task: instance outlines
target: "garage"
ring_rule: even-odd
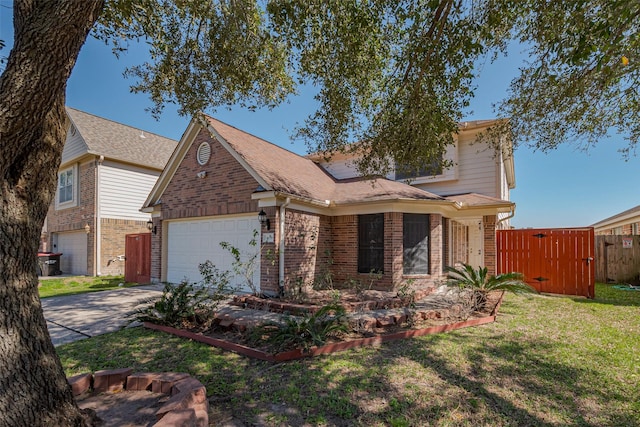
[[[63,274],[82,275],[87,275],[87,233],[83,229],[82,231],[62,233],[57,233],[57,243],[54,239],[54,251],[62,254],[60,261],[60,268]]]
[[[259,249],[259,245],[251,246],[250,242],[253,238],[254,230],[260,230],[257,213],[249,215],[221,217],[193,220],[169,221],[167,225],[167,265],[166,282],[178,283],[185,279],[195,283],[202,279],[197,266],[209,259],[220,271],[232,271],[233,256],[229,251],[221,247],[220,242],[226,242],[239,249],[243,260],[247,259],[250,254],[255,254]],[[239,287],[242,291],[251,292],[243,277],[232,276],[231,285]],[[259,290],[260,268],[258,256],[253,274],[253,283]]]

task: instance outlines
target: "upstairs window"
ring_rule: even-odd
[[[396,164],[395,167],[396,171],[395,175],[395,179],[398,180],[409,179],[421,177],[428,177],[442,175],[443,173],[443,158],[442,154],[436,159],[432,160],[432,162],[424,167],[418,171],[407,169],[405,165],[400,164]]]
[[[383,273],[384,259],[384,214],[372,214],[368,215],[362,215],[358,216],[358,273]]]
[[[405,214],[403,216],[403,274],[409,275],[414,274],[430,274],[429,251],[430,225],[428,214]]]
[[[73,206],[76,204],[76,170],[75,166],[59,171],[58,177],[57,200],[57,207],[62,208]]]

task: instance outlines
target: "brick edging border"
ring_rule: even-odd
[[[73,395],[77,396],[92,390],[96,392],[147,391],[165,394],[171,397],[156,412],[156,422],[153,427],[179,427],[189,425],[207,427],[209,422],[208,412],[209,408],[205,386],[187,373],[168,372],[160,373],[134,373],[132,368],[120,368],[122,369],[104,370],[81,374],[67,378],[67,382],[71,385]]]
[[[502,303],[504,295],[503,291],[490,316],[449,324],[419,329],[413,329],[389,334],[379,335],[372,337],[334,343],[318,347],[312,347],[306,352],[301,349],[278,353],[270,353],[239,344],[224,340],[205,336],[197,333],[162,325],[146,322],[142,323],[146,328],[172,334],[181,337],[191,339],[195,341],[257,359],[272,362],[281,362],[305,358],[367,346],[377,345],[387,342],[445,332],[468,327],[477,326],[494,322],[497,316],[498,309]]]

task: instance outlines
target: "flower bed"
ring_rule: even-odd
[[[144,322],[145,327],[193,340],[250,357],[271,362],[280,362],[316,356],[365,346],[376,345],[391,341],[444,332],[494,322],[503,298],[503,292],[491,293],[489,308],[486,312],[478,313],[468,319],[456,318],[456,313],[460,313],[455,307],[432,309],[424,312],[418,309],[404,308],[403,310],[410,314],[405,316],[393,314],[393,310],[387,309],[377,312],[377,319],[386,319],[386,321],[378,321],[368,329],[353,330],[353,316],[349,319],[350,331],[332,339],[324,345],[305,348],[294,348],[281,351],[269,346],[268,342],[263,342],[258,345],[251,343],[250,336],[252,329],[241,323],[237,324],[227,321],[224,328],[220,327],[220,321],[214,323],[213,327],[206,329],[200,328],[196,325],[185,325],[184,329]],[[251,310],[247,308],[245,317],[249,317]]]

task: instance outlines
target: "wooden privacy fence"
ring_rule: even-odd
[[[636,235],[632,236],[614,235],[598,235],[595,242],[596,264],[596,280],[599,282],[604,282],[640,284],[639,276],[640,272],[640,236]]]
[[[497,273],[520,272],[525,276],[525,281],[540,292],[582,296],[594,299],[595,293],[594,233],[593,228],[573,228],[571,229],[531,229],[497,230]]]

